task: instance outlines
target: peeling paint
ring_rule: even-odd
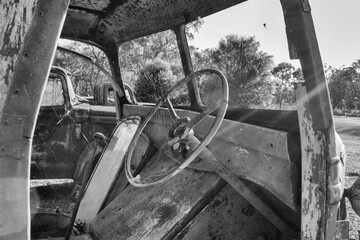
[[[302,180],[301,219],[301,239],[323,239],[324,235],[323,227],[325,226],[325,213],[326,193],[322,190],[326,188],[326,156],[326,143],[324,134],[322,132],[316,131],[313,128],[312,116],[310,115],[308,101],[305,87],[299,84],[296,87],[297,107],[300,126],[302,162]]]
[[[21,46],[25,33],[29,27],[35,7],[36,0],[19,0],[17,1],[6,1],[0,5],[0,19],[5,19],[5,24],[4,22],[3,27],[0,31],[0,87],[1,91],[0,98],[0,112],[3,107],[5,101],[7,90],[14,72],[16,59]]]

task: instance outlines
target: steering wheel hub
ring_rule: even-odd
[[[190,122],[190,118],[186,117],[182,118],[180,118],[175,120],[174,124],[170,127],[168,136],[170,137],[168,138],[182,137],[186,129],[188,122]]]

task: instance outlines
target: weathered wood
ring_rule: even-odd
[[[124,162],[124,158],[130,143],[139,125],[139,118],[129,118],[122,121],[115,130],[110,141],[101,157],[97,166],[92,175],[86,188],[85,193],[80,203],[78,211],[76,215],[76,220],[82,222],[87,226],[90,221],[97,215],[109,192],[113,185]]]
[[[301,84],[297,84],[295,88],[299,121],[301,141],[302,165],[302,178],[301,215],[301,239],[324,239],[325,235],[325,228],[326,218],[325,214],[326,200],[326,147],[326,140],[323,132],[314,130],[313,125],[312,117],[309,110],[309,103],[306,88]]]
[[[0,74],[1,78],[0,87],[2,94],[0,94],[0,107],[1,111],[0,124],[0,239],[30,239],[29,178],[32,137],[43,91],[48,77],[56,46],[68,7],[69,1],[65,0],[60,1],[39,0],[34,11],[35,1],[8,1],[8,4],[2,4],[0,12],[1,26],[0,43],[1,47],[0,52]]]
[[[90,231],[95,239],[165,239],[170,239],[176,235],[194,216],[204,208],[223,187],[225,183],[217,174],[211,173],[198,172],[190,169],[185,169],[184,171],[162,185],[158,186],[144,188],[128,187],[118,196],[102,211],[96,217],[90,224]],[[140,175],[143,177],[154,174],[163,174],[179,165],[163,156],[163,157],[146,170],[146,175]]]
[[[247,201],[243,198],[230,186],[226,186],[206,207],[203,211],[196,216],[174,239],[176,240],[213,239],[229,240],[240,239],[276,239],[276,228]],[[261,235],[265,238],[260,238]]]
[[[245,178],[258,184],[268,190],[293,210],[297,210],[294,201],[296,197],[297,175],[295,164],[290,161],[287,142],[287,133],[280,131],[265,128],[224,119],[224,120],[217,133],[208,147],[214,154],[226,167],[230,169],[239,177]],[[166,109],[159,109],[145,130],[156,145],[160,147],[167,136],[167,130],[170,126],[171,120],[170,116]],[[195,126],[195,132],[198,137],[204,138],[213,121],[214,116],[208,116]],[[126,105],[123,112],[127,115],[134,115],[145,116],[151,107]],[[191,118],[195,117],[198,113],[185,110],[176,110],[176,113],[181,117],[187,116]]]

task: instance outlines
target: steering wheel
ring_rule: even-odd
[[[125,164],[125,173],[128,180],[131,184],[137,187],[143,187],[159,185],[167,181],[182,171],[205,149],[217,132],[224,118],[228,104],[228,83],[225,76],[220,71],[213,69],[204,69],[193,73],[185,77],[169,90],[157,103],[148,114],[137,130],[132,140]],[[168,140],[159,148],[158,152],[154,155],[150,161],[156,161],[171,147],[175,148],[182,143],[188,143],[187,147],[193,150],[183,163],[174,170],[160,179],[149,182],[143,182],[138,174],[135,178],[131,172],[131,160],[135,147],[140,135],[154,114],[165,102],[173,122],[168,134]],[[216,102],[212,104],[200,113],[191,119],[187,117],[182,118],[178,117],[168,97],[173,92],[194,78],[205,73],[217,74],[222,82],[222,97]],[[193,127],[209,114],[215,111],[216,109],[217,111],[216,117],[205,138],[200,142],[194,135]]]

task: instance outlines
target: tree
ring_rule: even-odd
[[[270,69],[273,63],[273,57],[263,51],[259,50],[260,44],[254,37],[245,37],[233,34],[231,35],[227,35],[224,39],[220,40],[218,47],[207,51],[210,56],[211,64],[215,66],[225,74],[229,83],[229,106],[236,107],[247,107],[253,104],[259,104],[266,100],[261,98],[268,95],[272,92],[268,87],[270,73]],[[268,94],[261,94],[266,92]]]
[[[93,95],[93,90],[95,85],[105,82],[109,82],[110,80],[99,68],[78,56],[74,56],[73,54],[57,51],[54,61],[53,65],[63,67],[71,73],[71,78],[74,88],[75,92],[80,95],[85,96]],[[95,63],[108,71],[110,69],[107,57],[106,56],[103,51],[91,45],[78,42],[70,41],[65,42],[61,45],[65,45],[65,48],[69,49],[84,55],[90,58]]]
[[[135,84],[135,90],[138,101],[149,102],[157,102],[164,94],[168,92],[174,82],[175,78],[170,68],[170,64],[164,61],[160,60],[156,60],[153,62],[149,62],[145,67],[141,69],[139,73],[138,78]]]
[[[131,85],[136,81],[139,72],[143,67],[146,64],[156,59],[160,59],[169,62],[173,70],[181,69],[181,62],[177,44],[176,36],[172,30],[162,32],[158,33],[132,40],[121,44],[119,51],[119,56],[121,71],[124,81]],[[199,20],[187,25],[186,32],[188,39],[194,39],[194,33],[198,31],[203,24],[203,20]],[[175,73],[182,75],[182,71]]]
[[[292,64],[284,62],[283,62],[274,67],[272,71],[272,73],[277,80],[276,85],[276,101],[279,105],[280,110],[282,107],[283,102],[286,102],[291,105],[295,102],[294,88],[293,86],[294,82],[301,80],[303,77],[302,73],[300,69],[295,70],[295,68]]]
[[[348,67],[342,68],[334,70],[329,80],[329,87],[330,97],[332,102],[333,108],[342,108],[342,100],[344,99],[347,107],[350,109],[354,107],[353,105],[353,101],[355,97],[360,98],[360,60],[354,62]]]

